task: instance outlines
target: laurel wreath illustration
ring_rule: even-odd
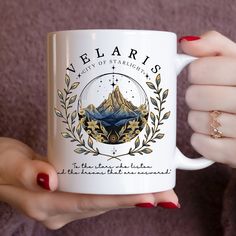
[[[67,75],[65,75],[65,87],[63,92],[58,89],[57,94],[59,98],[62,111],[55,107],[54,110],[57,117],[61,118],[63,123],[67,126],[65,131],[61,132],[62,137],[68,139],[72,142],[76,142],[76,149],[73,151],[79,154],[91,154],[94,156],[102,155],[108,157],[108,160],[116,159],[121,161],[120,157],[127,155],[134,156],[137,154],[143,155],[152,153],[152,149],[150,147],[150,143],[155,143],[157,139],[161,139],[164,137],[164,133],[161,133],[160,126],[163,125],[164,120],[167,120],[170,116],[170,111],[164,112],[165,108],[163,105],[166,101],[168,94],[169,90],[167,88],[164,92],[161,87],[160,89],[161,77],[159,73],[155,79],[155,83],[150,82],[146,82],[147,86],[153,91],[154,96],[150,97],[150,100],[154,108],[155,112],[150,111],[151,126],[146,122],[145,132],[143,140],[140,140],[139,136],[135,139],[134,146],[129,149],[126,153],[118,155],[110,155],[102,152],[96,147],[95,149],[93,140],[89,134],[87,141],[87,143],[82,133],[82,124],[79,122],[76,126],[75,122],[78,117],[78,111],[73,109],[73,105],[77,99],[77,95],[75,92],[80,83],[76,82],[71,83],[71,78]]]

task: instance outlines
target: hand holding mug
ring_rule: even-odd
[[[214,161],[223,163],[235,168],[236,164],[235,154],[236,152],[236,108],[235,104],[236,80],[235,74],[236,66],[236,44],[218,32],[211,31],[204,34],[200,37],[194,37],[195,41],[188,41],[189,38],[181,40],[181,48],[186,53],[200,58],[189,65],[189,80],[192,85],[188,89],[186,93],[186,101],[191,110],[189,114],[188,121],[194,132],[191,141],[192,146],[203,156]]]
[[[121,208],[144,207],[153,207],[158,205],[170,208],[179,207],[178,199],[173,190],[160,193],[153,193],[141,195],[124,195],[120,196],[108,195],[97,195],[79,194],[60,192],[56,191],[58,184],[58,179],[55,169],[48,163],[42,160],[43,158],[37,154],[30,148],[26,145],[16,140],[7,138],[0,138],[0,200],[7,203],[16,208],[28,216],[40,222],[50,229],[58,229],[62,227],[66,224],[72,221],[99,215],[111,210]]]

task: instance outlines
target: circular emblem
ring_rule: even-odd
[[[147,122],[149,111],[149,107],[148,98],[144,90],[136,80],[126,75],[120,73],[116,73],[107,73],[96,77],[87,84],[80,95],[78,102],[78,119],[84,130],[94,139],[99,142],[109,144],[118,144],[128,142],[137,136],[142,130]]]

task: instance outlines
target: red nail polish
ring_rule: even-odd
[[[189,35],[191,36],[184,36],[179,39],[179,43],[185,40],[188,41],[193,41],[198,40],[201,38],[198,36],[193,36]]]
[[[173,209],[180,208],[181,207],[179,203],[177,205],[172,202],[161,202],[156,205],[163,208],[165,208]]]
[[[49,183],[49,175],[44,173],[39,173],[37,176],[37,184],[41,187],[47,190],[50,190]]]
[[[152,208],[155,206],[151,203],[141,203],[134,205],[137,207],[148,208]]]

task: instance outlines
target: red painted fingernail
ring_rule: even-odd
[[[185,40],[188,41],[193,41],[198,40],[201,38],[198,36],[193,36],[189,35],[191,36],[184,36],[179,39],[179,43]]]
[[[50,190],[49,183],[49,175],[44,173],[39,173],[37,176],[37,184],[41,187],[47,190]]]
[[[155,206],[151,203],[141,203],[134,205],[137,207],[148,208],[152,208]]]
[[[175,209],[176,208],[180,208],[181,207],[179,203],[176,205],[175,203],[171,202],[161,202],[156,205],[163,208]]]

